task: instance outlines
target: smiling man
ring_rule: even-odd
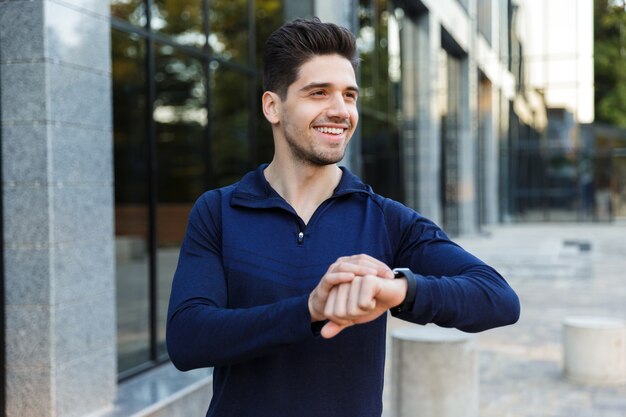
[[[289,22],[269,36],[264,56],[264,78],[263,111],[272,128],[275,147],[274,160],[245,175],[237,184],[204,193],[193,207],[173,284],[168,315],[167,342],[171,360],[181,370],[214,366],[213,396],[206,416],[219,417],[381,417],[382,399],[387,313],[418,324],[434,323],[473,332],[514,323],[519,317],[519,300],[514,292],[496,271],[452,242],[440,228],[411,209],[379,195],[339,164],[358,123],[355,37],[346,29],[314,19]]]

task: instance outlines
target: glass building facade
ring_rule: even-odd
[[[164,342],[166,313],[169,290],[185,228],[188,214],[196,198],[206,190],[235,182],[247,171],[271,158],[271,135],[258,108],[261,87],[258,69],[262,43],[269,33],[283,22],[281,1],[159,1],[149,2],[116,0],[111,2],[112,28],[111,34],[112,58],[115,193],[116,276],[118,324],[118,369],[121,376],[133,374],[147,366],[168,360]]]

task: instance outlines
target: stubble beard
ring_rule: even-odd
[[[287,144],[295,160],[304,165],[319,167],[325,166],[338,163],[345,157],[346,145],[345,142],[340,149],[335,149],[331,151],[327,152],[316,150],[312,144],[308,149],[293,138],[295,137],[287,129],[284,133]],[[304,132],[296,132],[297,135],[304,135]]]

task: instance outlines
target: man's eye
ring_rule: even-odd
[[[315,91],[311,93],[313,94],[311,95],[320,96],[321,96],[325,94],[324,91]]]

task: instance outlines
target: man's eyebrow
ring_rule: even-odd
[[[308,84],[301,88],[300,91],[304,92],[319,88],[327,88],[332,87],[333,84],[329,83],[319,82],[320,83],[314,82],[309,84]],[[359,90],[358,86],[354,85],[349,85],[346,89],[357,93],[360,91]]]

